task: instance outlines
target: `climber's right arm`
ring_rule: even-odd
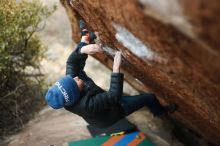
[[[81,53],[81,49],[88,44],[85,44],[87,43],[82,42],[78,44],[76,49],[71,53],[67,60],[66,65],[66,75],[71,75],[74,79],[74,77],[79,76],[80,73],[83,72],[85,65],[86,60],[88,57],[88,55],[84,53]]]
[[[84,71],[84,69],[87,57],[90,55],[97,53],[101,53],[102,51],[101,47],[99,45],[95,44],[88,44],[84,42],[80,42],[82,43],[79,43],[75,51],[72,52],[67,61],[66,68],[66,75],[71,75],[73,77],[80,76],[80,73],[82,77],[83,76],[87,77]]]

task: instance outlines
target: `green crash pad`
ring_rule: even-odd
[[[77,141],[73,141],[68,143],[68,146],[156,146],[153,144],[148,140],[147,140],[145,135],[141,132],[137,132],[139,131],[135,132],[134,132],[126,134],[114,136],[100,136],[93,138]]]

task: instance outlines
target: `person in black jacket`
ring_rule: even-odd
[[[150,110],[155,116],[160,116],[174,110],[173,106],[168,106],[164,107],[160,104],[155,95],[151,93],[147,93],[134,96],[123,96],[123,85],[124,75],[120,73],[121,57],[121,52],[118,51],[114,57],[113,70],[111,77],[110,87],[108,91],[105,91],[95,84],[91,78],[87,76],[84,70],[85,65],[87,57],[92,54],[97,53],[102,53],[102,50],[100,46],[96,44],[89,44],[94,41],[90,32],[83,28],[81,34],[82,32],[82,37],[81,41],[77,46],[75,50],[70,55],[67,61],[66,70],[66,76],[57,81],[54,86],[49,89],[45,98],[48,104],[55,109],[58,109],[63,107],[67,110],[82,117],[86,122],[93,126],[101,128],[108,127],[112,125],[119,120],[145,106],[147,106]]]

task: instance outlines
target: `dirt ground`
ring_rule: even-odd
[[[9,142],[7,146],[62,146],[66,146],[68,141],[73,141],[83,139],[90,138],[91,136],[86,127],[87,123],[80,117],[64,110],[54,110],[50,108],[45,107],[33,120],[29,122],[25,128],[22,131],[8,139]],[[129,116],[128,119],[138,127],[141,131],[145,132],[150,140],[154,143],[159,146],[168,146],[175,143],[175,146],[183,146],[176,141],[171,139],[170,131],[172,126],[167,123],[163,123],[158,119],[153,117],[147,110],[143,108],[143,109]]]

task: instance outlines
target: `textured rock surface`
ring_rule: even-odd
[[[195,29],[194,29],[197,34],[202,41],[203,41],[214,50],[218,52],[219,54],[220,50],[219,48],[220,44],[220,40],[219,42],[220,34],[220,17],[219,15],[220,11],[219,6],[220,8],[220,2],[217,0],[205,1],[207,0],[193,0],[195,1],[187,0],[182,0],[184,8],[185,8],[185,12],[189,18],[190,23],[194,26]]]
[[[98,32],[101,42],[105,45],[105,49],[109,51],[104,55],[100,55],[94,56],[111,69],[112,63],[112,57],[111,53],[115,50],[121,50],[123,54],[123,69],[126,75],[126,80],[139,90],[145,90],[149,89],[157,94],[163,102],[169,103],[174,102],[178,104],[180,108],[173,116],[187,127],[198,133],[211,143],[220,144],[220,103],[219,99],[220,87],[220,57],[218,48],[214,48],[220,43],[216,38],[219,34],[217,24],[217,13],[211,12],[216,10],[215,5],[208,5],[212,2],[196,1],[190,6],[190,1],[181,2],[180,8],[183,8],[179,17],[190,17],[198,23],[194,25],[187,21],[187,24],[181,23],[182,26],[189,25],[187,31],[193,31],[188,33],[184,33],[184,27],[180,32],[177,26],[181,27],[176,23],[172,22],[176,20],[166,20],[170,22],[163,22],[159,17],[152,16],[157,12],[145,13],[153,7],[145,1],[129,0],[72,0],[70,5],[69,0],[61,0],[66,9],[71,21],[73,33],[73,38],[76,42],[79,41],[79,36],[78,19],[84,19],[90,29]],[[199,8],[204,4],[206,9]],[[216,1],[216,5],[220,3]],[[200,29],[197,32],[196,28]]]

